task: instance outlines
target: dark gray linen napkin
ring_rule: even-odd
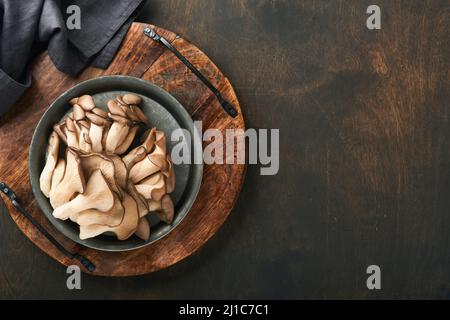
[[[145,0],[0,0],[0,115],[4,114],[8,109],[24,92],[31,85],[31,77],[28,71],[28,65],[37,55],[47,49],[50,57],[57,68],[61,71],[71,75],[76,75],[86,67],[90,65],[101,68],[105,68],[109,65],[118,49],[128,29]],[[81,12],[81,29],[69,30],[65,27],[68,16],[66,9],[73,4],[79,7]]]

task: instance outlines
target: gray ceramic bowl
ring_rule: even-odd
[[[68,90],[55,100],[45,113],[37,125],[32,139],[29,156],[29,173],[32,190],[43,213],[58,230],[72,240],[84,246],[103,251],[125,251],[141,248],[162,238],[174,229],[188,213],[196,197],[200,187],[203,171],[203,164],[185,164],[175,165],[176,181],[176,188],[171,195],[175,205],[175,217],[172,225],[166,225],[158,220],[152,215],[148,215],[151,226],[151,238],[146,242],[134,236],[122,242],[111,236],[103,235],[92,239],[84,240],[79,240],[79,227],[75,223],[55,219],[52,215],[53,210],[48,200],[39,189],[39,177],[45,163],[48,138],[52,131],[53,125],[61,121],[72,107],[67,103],[73,98],[85,94],[89,94],[93,96],[97,106],[106,110],[106,101],[126,92],[133,92],[144,98],[140,106],[149,119],[149,126],[141,131],[154,126],[166,133],[168,152],[172,150],[173,146],[180,142],[172,142],[170,138],[173,130],[181,128],[185,130],[185,139],[180,139],[185,142],[192,138],[190,146],[192,160],[196,152],[201,160],[202,152],[202,145],[198,135],[194,134],[195,126],[190,116],[180,103],[167,92],[159,87],[141,79],[125,76],[108,76],[93,79],[81,83]]]

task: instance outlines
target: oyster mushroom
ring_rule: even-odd
[[[166,193],[165,181],[164,177],[162,173],[157,173],[142,181],[139,184],[135,185],[137,191],[143,196],[147,199],[152,199],[156,201],[161,200]]]
[[[152,151],[154,147],[154,144],[156,136],[156,128],[152,128],[154,129],[148,130],[144,133],[145,137],[142,141],[142,144],[129,152],[128,154],[123,157],[123,161],[124,161],[128,169],[130,169],[138,162],[143,160],[146,154]]]
[[[85,192],[77,196],[69,202],[57,208],[53,212],[53,216],[58,219],[67,220],[72,215],[90,209],[95,209],[104,212],[111,210],[114,204],[114,195],[100,170],[96,170],[89,179],[87,183]]]
[[[166,170],[167,168],[166,146],[166,142],[165,135],[164,133],[160,131],[156,131],[156,138],[154,150],[149,154],[149,159],[162,170]]]
[[[67,145],[67,141],[65,133],[65,121],[62,122],[53,126],[54,132],[56,132],[61,140]]]
[[[148,241],[150,237],[150,225],[147,218],[143,217],[144,218],[140,218],[137,229],[135,233],[138,237],[145,241]]]
[[[113,161],[115,169],[115,173],[116,181],[121,188],[125,189],[127,185],[128,176],[128,172],[124,162],[122,160],[119,156],[115,155],[108,155],[111,160]]]
[[[147,153],[147,149],[143,146],[139,146],[131,151],[126,155],[122,158],[123,161],[128,169],[131,169],[137,162],[141,161],[146,157]]]
[[[76,104],[74,104],[73,107],[73,118],[75,121],[79,121],[85,118],[85,111],[80,105]]]
[[[86,146],[89,142],[91,145],[91,141],[92,140],[88,139],[89,135],[89,128],[84,127],[86,126],[79,125],[78,147],[81,151],[88,152],[90,152],[90,146]],[[74,124],[78,125],[78,123],[76,123]]]
[[[49,195],[50,194],[54,192],[61,182],[64,176],[65,172],[66,162],[64,158],[60,158],[53,172],[51,183],[51,187]]]
[[[82,226],[97,224],[106,226],[113,227],[120,225],[124,217],[124,208],[118,195],[114,193],[114,204],[112,208],[106,212],[103,212],[95,209],[91,209],[83,211],[79,213],[73,217],[75,222]]]
[[[124,200],[122,202],[125,211],[123,219],[120,225],[115,227],[111,227],[97,224],[93,224],[84,226],[80,226],[80,239],[84,240],[90,238],[94,237],[109,231],[114,233],[119,240],[125,240],[132,236],[135,232],[138,226],[139,218],[137,209],[137,205],[133,198],[125,192]]]
[[[110,100],[107,102],[107,106],[111,114],[121,116],[126,118],[127,116],[127,115],[126,111],[122,109],[120,105],[115,101],[114,100]]]
[[[149,155],[147,155],[144,159],[138,162],[132,167],[131,168],[129,172],[129,179],[135,184],[153,174],[158,172],[162,169],[151,160]]]
[[[121,98],[123,101],[125,103],[129,105],[137,105],[141,103],[142,99],[142,98],[137,95],[133,94],[126,94],[121,97]]]
[[[128,134],[120,146],[116,148],[115,152],[113,153],[120,155],[126,152],[129,148],[134,140],[135,137],[138,130],[138,126],[134,126],[130,128]]]
[[[57,208],[65,204],[71,200],[75,194],[79,193],[82,194],[85,190],[85,183],[84,176],[81,169],[80,165],[80,161],[78,155],[72,150],[68,148],[66,156],[66,164],[65,173],[63,178],[57,188],[50,191],[50,202],[53,208]]]
[[[66,136],[67,142],[68,147],[78,149],[79,146],[77,132],[76,127],[73,120],[69,118],[66,118],[65,127],[65,131],[64,131]]]
[[[76,104],[80,105],[85,111],[89,111],[95,108],[95,104],[93,99],[92,96],[88,95],[84,95],[80,97],[77,99]]]
[[[55,131],[50,136],[48,145],[47,152],[48,153],[46,163],[42,172],[40,176],[40,188],[44,195],[48,198],[51,188],[51,184],[52,176],[58,161],[58,157],[60,140],[58,135]]]
[[[139,216],[141,218],[145,216],[149,213],[150,210],[148,206],[147,201],[136,189],[134,185],[130,182],[127,189],[129,193],[137,203]]]
[[[95,153],[91,153],[84,155],[80,155],[80,162],[83,173],[86,177],[91,176],[96,170],[100,170],[104,178],[108,183],[111,189],[122,197],[122,193],[116,182],[116,172],[114,162],[109,158],[101,154]]]
[[[72,99],[68,102],[72,105],[72,106],[78,103],[79,97],[76,97]]]
[[[148,124],[148,119],[141,109],[138,106],[132,105],[130,107],[131,114],[133,114],[135,118],[133,120],[137,122],[141,122],[145,124]]]
[[[172,161],[171,160],[170,155],[167,155],[166,160],[167,164],[167,168],[166,170],[162,172],[165,178],[166,187],[166,191],[167,193],[171,193],[173,192],[175,188],[175,184],[176,180],[175,177],[175,173]]]
[[[91,112],[105,119],[107,119],[108,113],[102,109],[97,107],[93,109],[92,108]]]
[[[110,128],[106,139],[105,150],[110,153],[114,153],[117,147],[121,145],[121,144],[125,139],[128,134],[130,127],[130,123],[128,119],[120,116],[114,115],[110,113],[108,116],[114,121]]]
[[[167,193],[166,195],[164,195],[160,201],[150,200],[148,202],[149,207],[151,212],[156,214],[159,219],[164,222],[168,224],[172,224],[174,217],[174,207],[173,202],[171,198]]]
[[[141,138],[141,145],[145,147],[148,151],[149,152],[153,151],[156,139],[156,128],[153,128],[146,131]]]
[[[91,124],[89,132],[89,136],[92,142],[92,151],[95,152],[102,152],[103,150],[103,145],[102,140],[105,129],[108,126],[109,122],[105,119],[97,114],[88,112],[86,116],[91,122]]]

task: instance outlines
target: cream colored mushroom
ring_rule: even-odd
[[[138,106],[132,105],[131,104],[130,109],[131,113],[135,116],[135,120],[133,121],[140,122],[141,122],[145,124],[148,124],[148,119],[141,109]]]
[[[79,213],[74,218],[74,222],[78,223],[80,226],[84,226],[97,224],[111,227],[115,227],[120,225],[124,217],[124,213],[125,211],[120,199],[117,194],[114,193],[114,203],[113,207],[109,210],[105,212],[100,211],[95,209],[91,209],[83,211]]]
[[[78,193],[82,194],[85,190],[85,180],[80,165],[80,161],[78,155],[72,150],[68,148],[66,156],[66,167],[64,176],[57,188],[55,190],[51,190],[50,195],[50,202],[53,208],[57,208],[67,203]]]
[[[100,170],[96,170],[89,179],[87,183],[85,192],[77,196],[69,202],[55,209],[53,212],[53,217],[63,220],[67,220],[72,215],[90,209],[95,209],[104,212],[111,210],[114,204],[114,195]]]
[[[116,101],[112,100],[110,100],[107,102],[107,106],[111,114],[121,116],[126,118],[127,116],[127,114]]]
[[[59,138],[67,144],[67,139],[65,133],[65,121],[62,122],[53,126],[54,131],[58,134]]]
[[[60,140],[58,135],[56,132],[52,132],[49,139],[47,150],[47,158],[46,163],[42,172],[40,176],[40,188],[44,195],[48,198],[51,188],[51,184],[52,176],[58,161],[58,157]]]
[[[125,139],[128,134],[130,128],[130,124],[129,120],[120,116],[114,115],[110,113],[108,116],[115,121],[113,123],[111,126],[106,139],[105,150],[110,153],[114,153],[117,147],[121,145],[121,144]]]
[[[100,170],[103,176],[108,183],[111,189],[122,197],[122,192],[117,183],[115,166],[113,160],[109,158],[104,155],[96,153],[91,153],[84,155],[80,155],[80,162],[83,173],[86,177],[90,177],[96,170]]]
[[[141,161],[146,157],[147,153],[147,149],[143,146],[139,146],[131,151],[126,155],[125,155],[122,159],[128,169],[131,169],[137,162]]]
[[[167,193],[161,200],[162,201],[149,200],[148,203],[151,213],[155,213],[160,220],[170,225],[173,221],[174,215],[174,207],[173,202],[171,198]]]
[[[157,132],[156,128],[153,128],[146,131],[141,138],[141,146],[143,146],[149,151],[147,152],[151,152],[153,151],[156,139],[156,132]]]
[[[97,107],[93,109],[92,108],[91,112],[105,119],[107,119],[108,114],[109,113],[100,108]]]
[[[165,135],[164,133],[160,131],[156,131],[156,138],[154,150],[149,154],[149,159],[157,166],[162,170],[166,170],[167,168],[166,147],[166,142]]]
[[[102,141],[105,129],[107,127],[109,123],[108,121],[97,114],[89,112],[85,115],[91,122],[91,124],[89,132],[89,136],[92,142],[92,151],[95,152],[102,152],[103,150],[103,145]]]
[[[166,170],[162,172],[165,177],[166,188],[166,192],[168,193],[172,193],[174,191],[175,187],[176,178],[175,175],[174,167],[169,154],[168,156],[167,154],[166,162],[167,160],[167,168]]]
[[[175,172],[170,158],[166,153],[166,142],[164,132],[153,129],[149,130],[142,136],[141,145],[128,152],[139,130],[138,125],[149,121],[138,105],[142,98],[133,94],[126,94],[108,102],[109,113],[96,107],[92,96],[86,95],[70,100],[73,109],[64,121],[54,126],[54,135],[67,145],[66,159],[54,160],[50,181],[49,201],[55,209],[53,213],[56,218],[65,220],[69,218],[80,225],[80,238],[85,239],[107,232],[115,233],[119,240],[125,240],[134,234],[147,241],[150,235],[150,223],[145,217],[150,211],[167,223],[172,223],[174,212],[173,203],[168,193],[175,189]],[[85,186],[84,176],[88,180]],[[120,156],[128,151],[126,155]]]
[[[79,125],[79,130],[80,132],[78,138],[78,147],[81,151],[86,152],[91,152],[91,146],[86,145],[92,143],[90,139],[89,138],[89,128],[84,127],[86,126]]]
[[[64,158],[60,158],[53,172],[51,183],[51,188],[49,194],[49,195],[55,192],[56,188],[58,187],[62,180],[65,174],[66,162]]]
[[[72,105],[72,106],[78,103],[79,97],[76,97],[72,99],[68,102]]]
[[[135,184],[161,170],[161,168],[153,162],[151,160],[149,155],[147,155],[143,160],[138,162],[130,169],[129,174],[129,179]]]
[[[142,144],[132,150],[126,155],[123,157],[123,161],[124,161],[128,169],[134,166],[134,164],[138,162],[143,160],[146,154],[154,150],[154,144],[156,137],[156,129],[154,128],[150,130],[147,130],[144,134],[145,138],[141,139]]]
[[[141,103],[142,99],[142,98],[137,95],[133,94],[126,94],[121,97],[121,98],[123,101],[125,103],[129,105],[137,105]]]
[[[92,225],[80,226],[80,239],[84,240],[90,238],[94,237],[109,231],[114,233],[119,240],[126,240],[134,234],[138,227],[139,219],[137,208],[137,204],[131,196],[125,193],[124,199],[122,203],[125,210],[124,217],[120,225],[116,227],[110,227],[102,225]]]
[[[116,97],[116,101],[122,106],[127,106],[127,104],[123,101],[122,97],[124,97],[120,95]]]
[[[147,218],[143,217],[144,218],[140,218],[137,229],[135,233],[138,237],[145,241],[148,241],[150,237],[150,223],[149,223]]]
[[[141,218],[145,216],[149,213],[150,210],[148,206],[147,201],[136,189],[134,185],[130,182],[127,189],[129,193],[137,203],[139,216]]]
[[[126,152],[129,148],[134,140],[135,137],[138,130],[138,126],[134,126],[130,128],[127,136],[124,140],[120,146],[118,146],[114,152],[116,154],[120,155]]]
[[[88,95],[84,95],[80,97],[79,97],[76,103],[82,107],[85,111],[89,111],[95,108],[95,104],[93,99],[92,96]]]
[[[73,118],[75,121],[79,121],[85,118],[85,111],[80,105],[76,104],[74,104],[73,107]]]
[[[143,196],[147,199],[152,199],[156,201],[161,200],[166,193],[165,181],[163,173],[157,173],[145,179],[135,186],[137,191]]]
[[[78,149],[79,146],[77,132],[76,127],[73,120],[69,118],[66,118],[65,128],[64,126],[65,132],[64,130],[67,140],[67,145],[72,148]]]
[[[119,156],[115,155],[108,155],[109,158],[113,161],[115,169],[115,175],[116,181],[119,186],[124,189],[126,189],[128,177],[128,172],[124,162],[122,160]]]

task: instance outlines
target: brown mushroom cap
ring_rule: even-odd
[[[94,209],[89,209],[81,212],[74,218],[75,222],[81,226],[97,224],[111,227],[115,227],[121,224],[124,217],[124,213],[125,211],[123,207],[120,199],[118,195],[114,193],[114,204],[112,208],[106,212],[102,212],[98,210]]]
[[[114,153],[117,147],[121,145],[127,136],[130,129],[129,122],[126,118],[125,121],[115,119],[108,132],[105,145],[105,150],[110,153]],[[110,118],[117,117],[123,118],[121,117],[109,114]]]
[[[93,109],[92,108],[91,112],[103,118],[107,118],[108,113],[102,109],[97,107]]]
[[[155,173],[159,172],[161,170],[159,166],[152,162],[149,156],[146,156],[143,160],[138,162],[130,169],[129,174],[129,179],[135,184],[154,174]]]
[[[95,104],[93,99],[92,96],[88,95],[84,95],[80,97],[79,97],[77,101],[77,104],[81,106],[85,111],[89,111],[95,108]]]
[[[76,104],[74,104],[73,107],[73,119],[77,121],[81,120],[85,118],[85,111],[80,105]]]
[[[141,122],[145,124],[148,124],[148,119],[141,109],[137,106],[135,105],[131,105],[130,108],[131,112],[135,117],[133,120],[137,122]]]
[[[78,103],[79,97],[74,97],[76,98],[73,98],[68,102],[72,105],[74,105]]]
[[[155,212],[159,219],[166,223],[166,224],[170,224],[173,222],[174,216],[174,206],[172,200],[170,196],[166,194],[161,200],[161,210],[159,210]]]
[[[126,104],[131,105],[138,105],[141,103],[142,99],[142,98],[137,95],[133,94],[126,94],[121,98]]]
[[[58,161],[58,157],[60,141],[59,137],[57,133],[53,131],[50,136],[48,145],[47,150],[47,154],[48,152],[46,163],[42,172],[40,176],[40,188],[43,193],[46,197],[49,197],[50,189],[51,191],[51,186],[52,176]]]
[[[95,209],[104,212],[111,210],[114,204],[114,196],[106,180],[100,170],[96,170],[91,176],[87,182],[85,192],[78,195],[71,201],[57,208],[53,212],[53,217],[64,220],[69,218],[73,215],[89,209]]]
[[[58,187],[62,180],[65,174],[66,162],[64,158],[60,158],[53,172],[51,183],[51,185],[50,194],[54,193],[57,187]]]
[[[80,162],[83,173],[86,177],[91,176],[96,170],[100,170],[103,176],[108,183],[111,190],[115,192],[121,196],[122,192],[117,182],[117,174],[113,160],[106,156],[102,154],[96,153],[91,153],[84,155],[80,155]]]
[[[164,177],[162,173],[157,173],[153,175],[140,182],[139,184],[135,185],[136,189],[141,195],[147,199],[152,199],[156,201],[161,200],[166,193],[165,181]]]
[[[79,157],[76,152],[70,149],[67,149],[66,158],[66,167],[64,176],[58,187],[53,191],[55,192],[50,192],[50,202],[53,208],[57,208],[67,203],[72,199],[75,194],[79,193],[83,193],[85,190],[85,181],[84,176],[81,169]]]
[[[91,238],[109,231],[114,233],[119,240],[126,240],[134,234],[137,229],[139,221],[139,217],[136,203],[132,197],[126,193],[125,194],[124,199],[122,203],[125,210],[124,217],[120,225],[115,227],[110,227],[102,225],[92,225],[80,226],[80,239],[84,240],[85,239]]]
[[[167,155],[167,168],[163,173],[165,177],[166,187],[166,191],[167,193],[171,193],[174,191],[175,187],[176,180],[174,168],[173,164],[171,160],[170,155]]]
[[[108,120],[96,114],[91,112],[87,112],[86,115],[90,122],[95,124],[99,126],[106,126],[109,122]]]
[[[108,108],[111,114],[120,116],[126,118],[127,116],[126,112],[125,112],[117,102],[113,100],[109,100],[107,103]]]
[[[147,218],[143,217],[144,218],[140,218],[139,223],[137,229],[135,233],[138,237],[145,241],[148,241],[150,237],[150,223],[149,223]]]
[[[53,126],[54,131],[58,134],[59,138],[67,144],[67,142],[65,132],[65,121],[62,122]]]
[[[115,149],[114,153],[120,155],[126,152],[129,148],[133,142],[137,132],[139,128],[136,126],[134,126],[130,128],[128,134],[122,143]]]

